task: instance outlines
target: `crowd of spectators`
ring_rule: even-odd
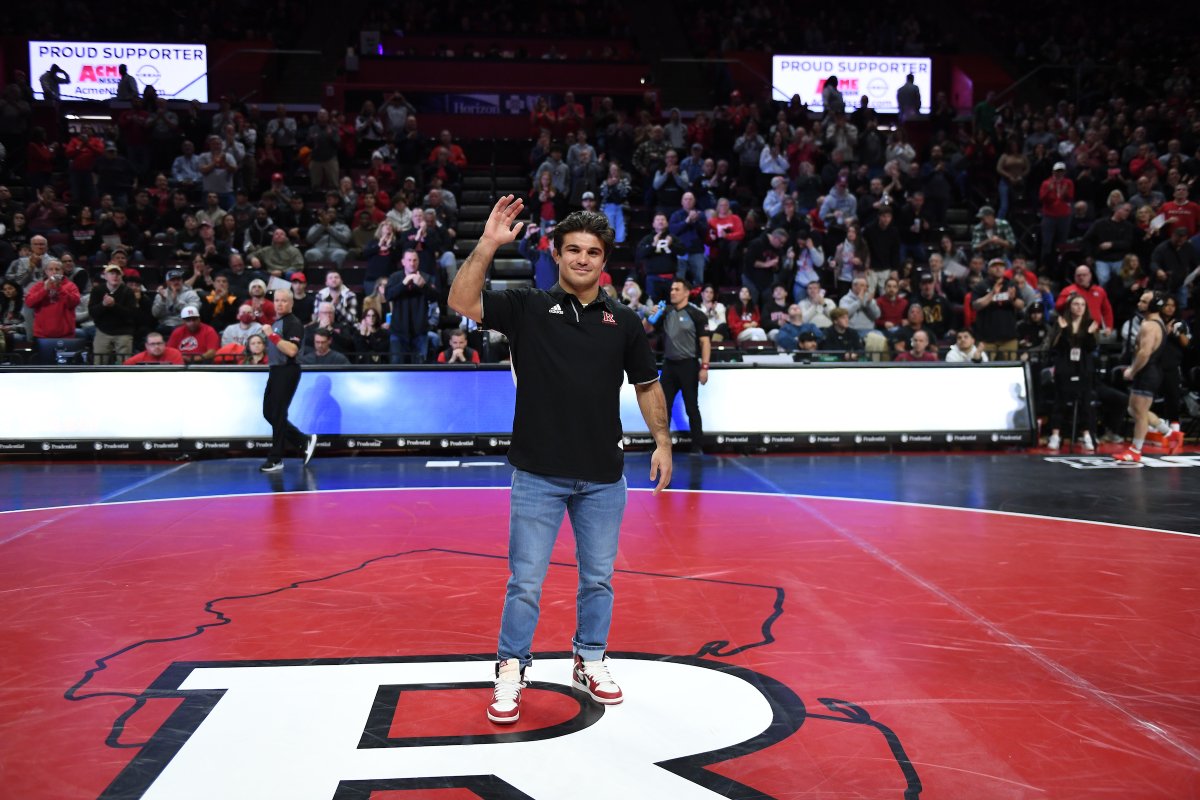
[[[612,218],[618,241],[605,290],[649,316],[676,275],[691,281],[715,339],[730,347],[793,351],[807,358],[978,361],[1021,358],[1051,365],[1064,349],[1061,319],[1076,340],[1094,326],[1096,364],[1129,357],[1143,288],[1173,298],[1181,383],[1196,359],[1187,328],[1200,269],[1200,207],[1193,199],[1200,168],[1200,114],[1186,64],[1154,74],[1117,65],[1088,85],[1104,89],[1093,106],[984,98],[962,119],[938,91],[932,116],[903,122],[878,115],[864,99],[840,94],[836,76],[825,78],[825,113],[814,113],[798,101],[776,105],[734,90],[725,103],[702,111],[662,110],[652,92],[633,104],[571,96],[537,104],[530,115],[528,226],[520,246],[541,286],[555,281],[548,247],[555,222],[575,209],[600,210]],[[0,306],[6,338],[98,337],[97,356],[124,358],[130,350],[113,342],[103,286],[112,275],[137,288],[136,264],[170,262],[160,286],[136,296],[150,311],[132,326],[132,346],[154,329],[170,339],[189,325],[209,326],[219,337],[216,348],[197,340],[190,358],[207,361],[236,357],[226,347],[246,349],[266,313],[261,300],[278,286],[293,287],[310,332],[306,350],[396,363],[431,362],[460,326],[472,358],[501,358],[497,342],[447,312],[443,297],[461,254],[455,253],[461,192],[472,154],[450,131],[421,132],[416,108],[396,91],[349,110],[323,109],[310,116],[222,102],[215,115],[139,97],[117,112],[113,129],[58,136],[30,126],[12,163],[30,193],[20,205],[0,189],[8,281]],[[467,3],[429,9],[409,3],[394,10],[396,26],[454,27],[457,16],[481,11]],[[864,27],[865,46],[904,53],[914,49],[930,27],[910,18],[884,34]],[[779,28],[752,3],[719,34],[751,40]],[[6,88],[3,110],[21,116],[21,88]],[[703,6],[688,21],[697,31],[718,26]],[[322,275],[321,297],[307,292],[305,268]],[[70,258],[54,292],[46,266]],[[553,21],[530,18],[520,31],[536,34]],[[1068,313],[1076,296],[1086,301],[1087,319]]]
[[[1093,108],[981,98],[968,119],[960,119],[939,92],[931,119],[906,123],[877,115],[864,98],[839,96],[834,75],[826,80],[826,113],[816,115],[800,103],[760,104],[734,90],[726,104],[702,112],[657,111],[649,101],[627,111],[602,100],[594,114],[577,119],[569,103],[558,109],[542,103],[532,113],[530,220],[543,237],[565,212],[597,206],[611,217],[635,264],[627,273],[616,268],[609,291],[648,316],[678,275],[705,289],[698,297],[715,338],[747,348],[816,352],[804,358],[948,361],[1033,360],[1051,376],[1065,359],[1094,371],[1131,359],[1145,289],[1171,297],[1170,346],[1178,351],[1168,372],[1171,420],[1181,416],[1180,392],[1198,362],[1189,329],[1200,271],[1200,204],[1195,203],[1200,166],[1200,113],[1186,67],[1173,65],[1157,84],[1138,73],[1139,85],[1155,89],[1133,105],[1122,93],[1121,73],[1113,73],[1110,94]],[[1086,318],[1068,313],[1076,296],[1086,307]],[[1086,360],[1077,354],[1092,340]]]
[[[12,165],[8,175],[24,187],[19,201],[7,185],[0,185],[0,255],[7,287],[0,302],[1,345],[10,350],[40,342],[70,341],[37,350],[43,362],[90,348],[97,363],[121,362],[143,347],[152,331],[163,335],[167,360],[179,349],[185,362],[234,363],[251,357],[251,339],[274,320],[270,294],[283,286],[296,292],[296,314],[319,335],[306,337],[306,357],[333,364],[325,345],[357,362],[421,362],[435,358],[460,320],[443,318],[445,285],[454,268],[458,193],[468,156],[447,130],[432,138],[420,132],[414,108],[397,92],[363,104],[356,114],[325,110],[297,115],[280,105],[269,116],[222,99],[215,113],[204,113],[195,103],[177,111],[159,99],[136,98],[113,109],[114,123],[103,131],[84,124],[58,138],[33,125],[27,86],[8,86],[27,127],[3,141],[25,145],[24,158]],[[325,284],[318,292],[307,292],[307,268]],[[343,268],[353,279],[353,290],[342,279]]]

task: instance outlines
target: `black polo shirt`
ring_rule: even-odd
[[[482,292],[483,326],[508,336],[517,390],[512,443],[507,457],[519,469],[545,475],[608,483],[618,481],[623,471],[622,429],[620,418],[620,390],[626,375],[633,385],[658,380],[656,364],[638,314],[601,293],[585,308],[558,284],[549,290],[524,289]]]

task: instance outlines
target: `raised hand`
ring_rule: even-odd
[[[526,222],[515,222],[524,210],[523,198],[516,198],[512,194],[501,197],[492,210],[485,225],[481,239],[499,247],[512,242],[517,238]]]

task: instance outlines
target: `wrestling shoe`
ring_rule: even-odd
[[[1051,434],[1048,439],[1046,447],[1051,450],[1058,451],[1061,447],[1061,437],[1057,434]]]
[[[303,463],[306,467],[311,460],[315,451],[318,438],[316,433],[309,435],[305,451]]]
[[[487,708],[487,716],[490,721],[499,724],[514,724],[519,720],[521,692],[527,685],[525,669],[521,667],[518,659],[507,659],[497,663],[494,693],[492,702]]]
[[[260,464],[259,471],[263,473],[271,473],[281,471],[285,468],[282,461],[269,459]]]
[[[1172,454],[1176,452],[1182,447],[1184,440],[1184,433],[1180,430],[1172,430],[1165,438],[1164,446],[1168,454]]]
[[[1167,443],[1167,436],[1154,430],[1151,430],[1146,433],[1145,440],[1146,443],[1159,447],[1165,447]]]
[[[1142,455],[1140,451],[1131,447],[1125,449],[1113,454],[1113,458],[1118,461],[1125,462],[1131,462],[1135,463],[1141,461]]]
[[[1081,450],[1086,453],[1094,453],[1096,448],[1092,437],[1090,433],[1085,431],[1079,441]]]
[[[607,663],[607,657],[594,661],[584,661],[581,656],[575,654],[572,675],[572,685],[574,689],[584,692],[597,702],[606,705],[620,704],[623,700],[622,691],[610,675]]]

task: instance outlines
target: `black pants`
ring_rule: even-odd
[[[1056,366],[1055,375],[1056,398],[1050,422],[1051,428],[1059,430],[1068,437],[1072,432],[1072,421],[1077,423],[1077,433],[1096,431],[1096,419],[1095,410],[1092,404],[1092,384],[1090,368],[1074,375],[1060,363]],[[1076,404],[1078,408],[1078,415],[1076,419]]]
[[[263,416],[271,424],[273,438],[269,458],[273,461],[283,460],[285,442],[303,450],[306,444],[306,436],[288,420],[288,410],[301,378],[301,367],[297,363],[269,367],[269,375],[263,401]]]
[[[667,411],[669,419],[676,393],[681,391],[683,395],[684,405],[688,418],[693,447],[700,447],[703,433],[701,416],[698,404],[699,364],[696,359],[683,359],[681,360],[664,360],[661,378],[661,386],[665,396]]]

